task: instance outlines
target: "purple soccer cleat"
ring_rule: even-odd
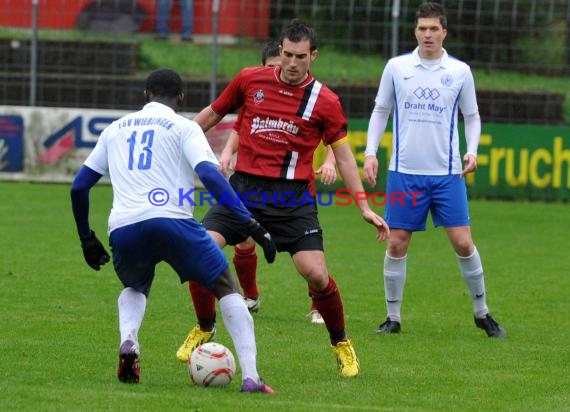
[[[127,340],[120,346],[119,364],[117,371],[118,378],[121,382],[128,383],[139,383],[140,374],[139,355],[140,355],[138,347],[132,340]]]
[[[260,379],[258,384],[252,378],[246,378],[243,382],[241,392],[257,393],[257,392],[261,393],[272,394],[271,395],[275,393],[273,389],[266,384]]]

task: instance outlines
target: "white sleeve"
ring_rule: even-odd
[[[390,113],[390,109],[382,106],[375,105],[369,121],[367,136],[367,145],[365,151],[365,156],[376,156],[380,141],[384,133]]]
[[[468,115],[464,115],[465,132],[465,136],[467,145],[467,153],[477,156],[477,151],[479,143],[481,131],[481,124],[480,117],[478,112]]]
[[[480,138],[481,128],[481,124],[476,97],[475,85],[473,76],[471,70],[467,67],[467,72],[463,83],[459,101],[459,107],[464,117],[465,129],[465,137],[467,145],[467,153],[472,154],[476,156]]]
[[[109,171],[108,158],[107,143],[109,131],[114,125],[109,125],[100,135],[98,139],[94,148],[85,160],[84,165],[88,167],[98,173],[102,175],[109,176]]]
[[[467,66],[466,71],[466,75],[462,85],[460,94],[459,99],[459,108],[464,115],[469,115],[474,114],[478,112],[478,108],[476,96],[475,85],[473,76],[469,68]]]
[[[394,103],[394,87],[391,70],[390,60],[384,70],[380,82],[377,95],[375,99],[375,105],[369,121],[367,136],[367,145],[365,151],[365,156],[376,156],[380,141],[384,133],[390,113]]]

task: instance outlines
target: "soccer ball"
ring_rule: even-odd
[[[213,342],[208,342],[197,347],[192,353],[188,362],[188,370],[191,381],[199,386],[208,387],[220,387],[228,385],[232,380],[236,371],[235,360],[231,351],[222,344]]]

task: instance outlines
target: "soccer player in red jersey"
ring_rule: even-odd
[[[257,285],[257,258],[255,241],[250,237],[248,239],[234,246],[233,264],[248,308],[250,312],[258,312],[261,305],[260,294]],[[221,154],[220,163],[222,173],[227,176],[233,168],[232,163],[234,153],[238,150],[239,136],[236,130],[240,129],[240,123],[236,122],[232,131]],[[325,161],[315,172],[321,179],[322,184],[330,185],[336,181],[336,164],[332,150],[328,145]],[[261,65],[268,67],[279,66],[281,59],[278,41],[269,41],[263,49],[261,55]],[[311,299],[311,307],[309,315],[312,324],[325,324],[313,301]],[[316,194],[316,186],[313,178],[310,185],[311,194]]]
[[[343,305],[337,285],[327,269],[323,249],[323,239],[316,208],[309,191],[309,184],[313,176],[313,153],[321,141],[332,147],[339,170],[348,189],[354,194],[364,191],[354,156],[348,144],[346,119],[338,96],[311,75],[309,65],[317,58],[316,35],[312,28],[300,20],[293,20],[283,31],[280,39],[281,62],[279,67],[255,67],[243,69],[230,83],[216,100],[193,119],[206,131],[228,114],[240,109],[240,124],[237,162],[230,182],[254,216],[271,234],[279,251],[289,253],[297,270],[308,283],[311,297],[325,322],[341,377],[353,377],[359,374],[359,362],[353,347],[346,334]],[[189,355],[196,345],[212,338],[214,331],[214,299],[210,292],[196,284],[191,284],[190,288],[198,319],[198,326],[192,330],[177,355],[184,351]],[[220,246],[239,244],[249,236],[242,224],[224,211],[224,207],[218,203],[209,209],[203,221],[205,227]],[[365,221],[376,227],[378,240],[385,240],[389,234],[389,228],[383,219],[372,211],[367,201],[355,196],[355,200]],[[194,334],[196,328],[205,334]]]

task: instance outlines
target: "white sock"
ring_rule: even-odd
[[[471,256],[465,257],[457,256],[457,258],[462,276],[465,281],[469,291],[473,305],[475,317],[482,318],[489,312],[486,302],[486,296],[484,278],[484,274],[480,257],[476,247]]]
[[[259,383],[259,376],[256,364],[256,358],[257,354],[253,319],[247,308],[243,297],[237,293],[233,293],[223,297],[218,301],[225,325],[232,339],[237,355],[242,373],[242,379],[250,378]]]
[[[144,317],[146,306],[146,296],[132,288],[128,287],[120,293],[118,300],[119,324],[121,343],[127,340],[131,340],[135,342],[137,346],[139,345],[138,340],[138,333]]]
[[[387,315],[392,321],[401,322],[401,308],[403,296],[403,292],[406,279],[406,268],[407,256],[396,258],[391,257],[386,253],[384,261],[384,281],[385,295],[387,311]]]

